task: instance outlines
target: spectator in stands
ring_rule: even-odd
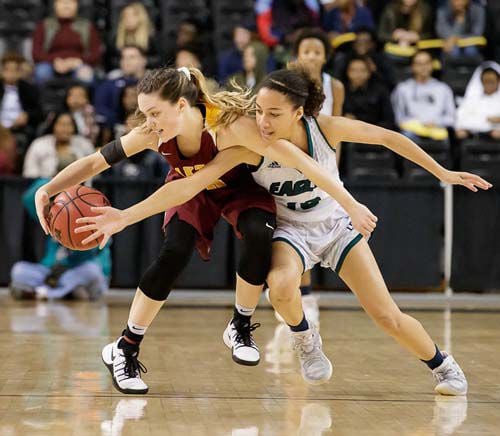
[[[366,57],[358,56],[360,57],[352,57],[348,62],[345,74],[346,82],[344,109],[344,116],[352,119],[356,119],[390,129],[394,129],[394,116],[389,93],[386,87],[381,84],[372,78],[372,63],[370,59]]]
[[[85,251],[73,251],[65,248],[50,237],[47,238],[44,256],[39,263],[22,261],[16,262],[12,268],[10,288],[12,296],[17,299],[39,299],[43,300],[50,299],[67,298],[89,300],[96,300],[107,291],[111,268],[110,249],[106,246],[102,251],[97,248]],[[23,196],[23,204],[32,218],[37,219],[34,199],[36,191],[40,186],[47,182],[47,179],[40,179],[33,183]]]
[[[378,51],[378,42],[374,31],[365,28],[359,30],[356,34],[356,38],[347,52],[338,52],[335,57],[334,68],[334,77],[342,77],[347,68],[347,64],[350,58],[360,56],[365,57],[370,61],[372,76],[377,80],[386,85],[389,89],[393,88],[395,84],[394,73],[391,64],[388,60],[387,56],[382,52]]]
[[[260,38],[267,46],[273,47],[279,44],[285,44],[292,43],[295,38],[294,32],[298,29],[304,27],[315,27],[319,25],[320,9],[318,0],[299,0],[295,1],[279,0],[256,0],[255,5],[257,27]]]
[[[122,91],[127,86],[137,84],[138,80],[142,78],[145,73],[147,60],[144,52],[139,47],[133,46],[124,46],[121,51],[120,69],[112,72],[108,75],[108,79],[101,83],[96,89],[94,101],[98,124],[103,128],[102,142],[107,143],[111,139],[114,126],[118,121]]]
[[[49,17],[38,23],[33,36],[33,58],[36,64],[35,69],[35,79],[38,84],[42,84],[56,75],[73,75],[76,79],[88,83],[92,83],[94,75],[93,68],[100,63],[102,49],[100,37],[93,24],[88,20],[77,15],[78,5],[78,0],[54,0],[54,7],[55,15]]]
[[[347,32],[356,32],[362,28],[375,29],[375,23],[371,12],[369,8],[363,5],[363,3],[358,0],[337,0],[336,2],[325,5],[326,11],[322,20],[323,27],[329,34],[331,38]]]
[[[211,44],[211,37],[204,37],[203,32],[203,24],[198,20],[193,18],[189,18],[182,21],[177,28],[175,43],[173,45],[166,43],[169,47],[166,51],[166,64],[169,65],[175,64],[175,59],[180,49],[187,46],[193,48],[197,55],[207,74],[211,75],[215,75],[216,71],[216,61]]]
[[[294,42],[293,53],[297,61],[305,65],[309,70],[314,78],[323,85],[323,91],[325,95],[325,100],[321,109],[321,113],[329,115],[341,116],[344,99],[344,87],[340,81],[334,78],[323,70],[331,55],[331,46],[327,33],[318,28],[304,28],[298,34]]]
[[[200,48],[199,46],[192,44],[185,44],[187,45],[178,48],[175,59],[175,68],[188,67],[193,67],[198,69],[202,71],[206,77],[208,73],[205,71],[205,67],[202,63],[202,56],[199,50]],[[212,79],[207,77],[207,83],[209,90],[214,92],[218,89],[218,85],[216,81]]]
[[[226,86],[229,90],[233,90],[233,82],[240,87],[254,89],[262,79],[266,73],[257,70],[257,57],[255,51],[255,47],[252,45],[248,45],[243,51],[243,69],[228,78]]]
[[[445,40],[444,51],[448,56],[455,57],[463,56],[468,57],[478,57],[480,53],[477,46],[473,45],[465,47],[458,47],[457,43],[461,38],[478,37],[483,36],[485,29],[485,13],[484,6],[474,3],[469,0],[449,0],[449,2],[438,9],[436,24],[436,32],[439,37]]]
[[[67,90],[64,103],[64,109],[69,111],[72,115],[77,125],[77,133],[82,136],[85,137],[95,144],[99,134],[99,127],[96,121],[95,111],[93,106],[91,105],[87,88],[84,85],[76,84],[69,87]]]
[[[137,90],[135,85],[128,85],[122,89],[122,93],[120,97],[120,105],[118,113],[118,123],[114,127],[114,137],[117,138],[123,136],[130,131],[129,126],[127,122],[130,118],[129,116],[134,114],[136,110],[137,106]]]
[[[218,57],[218,79],[222,82],[227,81],[228,77],[235,74],[244,71],[243,58],[243,52],[249,45],[253,45],[253,51],[256,58],[256,75],[266,74],[268,68],[272,67],[268,62],[270,61],[269,54],[269,49],[260,41],[254,37],[255,26],[255,22],[246,22],[235,26],[233,32],[233,47],[221,53]]]
[[[42,117],[37,88],[21,79],[21,65],[24,61],[23,57],[14,53],[3,55],[1,63],[2,73],[0,80],[0,124],[16,133],[25,133],[27,137],[32,137]]]
[[[477,69],[472,78],[468,86],[466,94],[457,111],[457,118],[455,126],[457,138],[464,139],[474,134],[478,134],[500,140],[500,90],[499,86],[500,76],[500,65],[493,62],[486,62]],[[477,91],[473,88],[480,88]],[[477,85],[475,82],[481,82]]]
[[[155,35],[154,28],[147,11],[144,5],[138,1],[125,5],[120,14],[116,30],[112,34],[108,46],[108,50],[107,61],[109,69],[117,67],[119,63],[120,53],[123,47],[133,45],[141,48],[146,55],[149,65],[156,66],[159,64],[159,50],[157,42],[158,38]]]
[[[13,174],[15,170],[16,164],[16,146],[15,139],[10,130],[0,125],[0,175]]]
[[[413,57],[411,63],[413,77],[399,84],[395,89],[392,96],[393,109],[395,113],[396,122],[403,133],[414,139],[418,139],[419,136],[431,138],[437,140],[446,140],[448,136],[447,128],[454,125],[455,117],[455,107],[453,93],[448,85],[432,77],[433,68],[431,55],[425,51],[419,51]]]
[[[382,14],[379,24],[378,35],[380,40],[385,43],[389,42],[394,43],[401,47],[407,47],[415,44],[422,39],[428,39],[432,37],[432,31],[433,18],[431,8],[426,4],[424,0],[394,0],[386,6]]]
[[[95,151],[92,143],[85,138],[76,134],[77,130],[76,123],[69,112],[60,112],[53,115],[52,123],[51,121],[45,135],[37,139],[29,146],[24,163],[23,176],[33,178],[45,177],[45,178],[53,176],[70,163]]]

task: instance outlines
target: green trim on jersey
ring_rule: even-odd
[[[338,275],[344,262],[346,257],[352,248],[361,240],[363,236],[359,233],[344,249],[342,252],[336,267],[335,271]]]
[[[333,147],[330,143],[326,137],[319,124],[316,118],[317,117],[313,117],[314,120],[317,126],[319,131],[323,137],[323,138],[330,148],[336,153],[336,148]]]
[[[273,242],[284,242],[291,246],[297,253],[299,256],[301,260],[303,267],[303,273],[305,272],[306,268],[305,260],[303,255],[301,251],[289,240],[287,238],[281,237],[275,237],[277,238],[273,238]]]
[[[303,116],[302,119],[302,120],[305,126],[307,136],[308,148],[308,153],[310,157],[314,158],[314,153],[313,144],[310,131],[309,125],[307,121]]]

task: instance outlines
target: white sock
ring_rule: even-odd
[[[250,308],[242,306],[237,303],[236,302],[235,307],[239,314],[243,315],[244,316],[251,316],[254,314],[255,310],[255,308]]]

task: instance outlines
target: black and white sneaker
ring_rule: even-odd
[[[118,348],[118,344],[121,339],[120,336],[116,341],[105,346],[102,351],[102,360],[112,375],[113,383],[116,389],[125,394],[146,394],[149,388],[141,378],[141,372],[145,373],[148,371],[138,359],[139,350],[125,350],[122,348]]]
[[[223,334],[223,339],[226,346],[232,350],[232,357],[233,361],[239,364],[249,366],[254,366],[258,364],[260,360],[260,354],[259,349],[254,341],[252,333],[256,328],[260,327],[260,323],[255,323],[251,325],[250,323],[238,324],[231,320],[228,324]]]

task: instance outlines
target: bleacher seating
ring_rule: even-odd
[[[492,139],[476,138],[463,140],[461,144],[460,168],[465,171],[471,171],[485,177],[498,177],[500,174],[500,142]]]

